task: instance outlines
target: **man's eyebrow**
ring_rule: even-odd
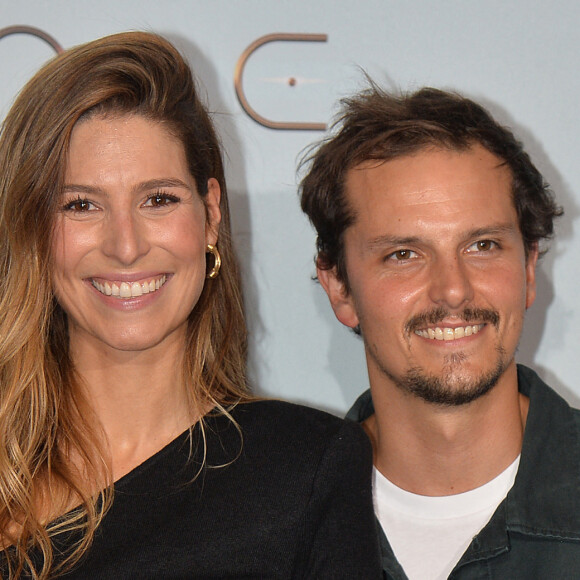
[[[367,246],[369,250],[373,250],[382,248],[386,246],[399,246],[415,244],[420,243],[421,238],[417,236],[400,237],[389,235],[388,234],[373,238],[367,242]]]
[[[513,234],[519,232],[519,229],[517,225],[513,223],[506,223],[504,224],[500,224],[482,227],[471,230],[466,234],[465,238],[473,238],[506,234]]]
[[[370,251],[392,246],[401,246],[419,244],[425,240],[418,236],[406,236],[402,237],[385,234],[387,235],[378,236],[369,240],[366,245]],[[462,236],[465,240],[476,238],[517,233],[519,231],[517,225],[512,223],[501,223],[469,230]]]
[[[157,189],[170,188],[183,188],[192,191],[192,187],[180,179],[174,178],[160,178],[145,181],[137,184],[131,189],[133,193]],[[72,184],[65,184],[62,191],[65,193],[69,192],[80,193],[91,195],[92,194],[107,195],[106,191],[99,187],[88,185],[70,183]]]

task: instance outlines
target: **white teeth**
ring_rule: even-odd
[[[105,295],[110,296],[117,297],[121,299],[128,299],[137,297],[159,290],[165,283],[167,279],[166,274],[158,278],[155,278],[141,282],[134,282],[130,283],[124,282],[119,283],[106,281],[103,283],[92,280],[93,286],[100,292]]]
[[[419,336],[433,340],[446,341],[450,341],[476,334],[483,328],[484,324],[480,324],[478,325],[471,325],[463,327],[454,328],[446,327],[440,327],[417,330],[414,332]]]
[[[455,336],[454,333],[454,329],[450,328],[444,328],[443,331],[443,336],[444,340],[448,341],[450,340],[454,340]]]

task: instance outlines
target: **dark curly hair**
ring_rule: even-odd
[[[563,213],[544,179],[512,132],[495,121],[487,110],[477,103],[458,94],[431,88],[423,88],[414,93],[397,95],[386,92],[371,81],[370,86],[359,94],[341,101],[342,107],[329,138],[314,146],[301,162],[300,167],[307,170],[300,187],[302,209],[308,216],[317,231],[317,266],[321,269],[336,269],[337,276],[349,287],[344,261],[343,232],[353,223],[354,217],[345,195],[344,185],[347,172],[365,161],[374,160],[386,161],[414,153],[427,147],[438,147],[462,151],[479,144],[498,157],[510,168],[513,180],[512,193],[526,254],[542,240],[552,237],[554,219]]]

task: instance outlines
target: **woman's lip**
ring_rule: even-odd
[[[111,272],[88,276],[84,278],[90,282],[94,280],[103,283],[107,282],[111,283],[115,282],[120,283],[125,282],[129,283],[138,282],[143,282],[146,280],[163,276],[169,277],[171,273],[160,271],[142,271],[130,273]]]
[[[91,286],[98,291],[101,295],[120,300],[129,300],[141,297],[141,296],[155,293],[165,285],[168,279],[168,275],[164,274],[137,280],[131,282],[125,281],[121,282],[117,280],[106,280],[94,278],[90,279]]]

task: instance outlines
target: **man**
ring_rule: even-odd
[[[514,358],[526,311],[535,300],[535,267],[542,250],[541,243],[553,234],[553,219],[562,213],[543,179],[511,132],[497,123],[481,106],[456,94],[425,88],[411,95],[391,96],[375,86],[346,101],[333,135],[313,152],[301,187],[302,207],[317,229],[317,274],[338,320],[363,336],[371,390],[360,397],[348,416],[361,421],[374,446],[374,499],[380,527],[385,577],[395,579],[486,578],[517,579],[580,578],[580,415],[539,379],[532,370],[516,365]]]

